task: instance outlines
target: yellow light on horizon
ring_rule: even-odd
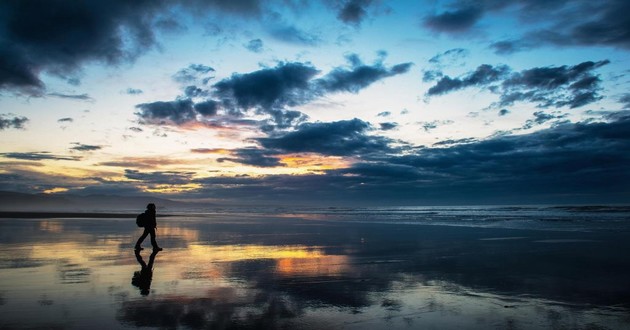
[[[61,187],[56,187],[54,188],[48,189],[43,191],[43,193],[48,194],[52,194],[56,193],[65,192],[69,191],[69,189]]]

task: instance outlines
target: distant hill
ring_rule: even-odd
[[[79,212],[105,212],[140,211],[144,209],[148,203],[154,203],[158,206],[158,210],[167,211],[172,211],[183,210],[200,207],[200,204],[175,201],[167,199],[150,196],[127,196],[105,195],[89,195],[53,194],[29,194],[4,191],[0,191],[0,211],[25,211],[32,212],[36,211]]]

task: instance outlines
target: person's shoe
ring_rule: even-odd
[[[156,251],[161,251],[164,249],[160,247],[154,247],[153,250]]]
[[[144,249],[145,248],[139,247],[135,247],[134,250],[136,251],[140,251]]]

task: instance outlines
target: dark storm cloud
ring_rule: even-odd
[[[626,110],[630,110],[630,93],[626,94],[621,97],[620,96],[619,102],[623,104],[623,108]]]
[[[386,67],[379,61],[373,65],[367,65],[363,64],[357,55],[354,54],[347,57],[350,63],[350,67],[337,67],[320,79],[315,82],[326,92],[345,92],[356,93],[375,82],[385,78],[401,74],[408,72],[413,63],[403,63],[395,65],[389,68]]]
[[[139,181],[143,182],[143,183],[160,185],[165,184],[186,184],[190,182],[195,172],[167,171],[142,172],[137,170],[125,169],[125,176],[127,179]]]
[[[30,120],[26,117],[22,116],[14,116],[10,114],[0,114],[0,130],[3,130],[11,128],[20,129],[24,129],[24,124]]]
[[[43,160],[68,160],[77,161],[82,159],[78,156],[70,156],[56,155],[49,152],[10,152],[8,153],[1,153],[0,155],[6,158],[10,158],[15,159],[36,161]]]
[[[62,123],[70,123],[74,121],[73,118],[67,117],[63,118],[61,118],[57,120],[57,122]]]
[[[503,107],[512,105],[518,101],[535,103],[542,108],[567,106],[571,108],[580,107],[592,103],[601,99],[600,90],[600,77],[593,71],[610,63],[607,59],[597,62],[588,61],[573,66],[539,67],[511,73],[507,66],[493,66],[486,64],[481,65],[474,71],[466,74],[461,78],[442,77],[438,82],[427,91],[426,96],[442,95],[472,86],[486,88],[493,92],[500,94],[500,100],[496,105]]]
[[[255,39],[251,40],[246,44],[243,46],[247,49],[255,53],[261,53],[263,50],[263,41],[260,39]]]
[[[259,167],[271,167],[284,166],[284,164],[280,163],[279,158],[275,156],[273,152],[263,149],[249,148],[237,149],[239,150],[234,151],[234,157],[226,157],[217,159],[218,162],[228,161],[248,165]]]
[[[432,87],[428,90],[427,95],[431,96],[436,95],[442,95],[457,90],[473,86],[483,87],[502,79],[509,73],[510,69],[504,65],[493,67],[492,65],[484,64],[479,66],[476,70],[465,75],[461,78],[452,78],[448,76],[444,76],[438,81],[436,85]]]
[[[500,111],[499,109],[498,115],[500,116],[504,116],[510,113],[510,111],[506,109],[501,109]]]
[[[358,155],[366,155],[374,153],[386,153],[392,151],[389,146],[390,140],[384,137],[368,135],[367,133],[371,128],[370,124],[359,119],[354,119],[323,123],[304,123],[297,126],[295,131],[289,132],[277,137],[260,138],[256,139],[264,148],[286,153],[312,152],[327,155],[343,156]]]
[[[97,145],[89,145],[76,142],[71,144],[75,145],[69,149],[79,151],[92,151],[99,150],[103,148],[103,146]]]
[[[425,17],[423,22],[426,27],[437,32],[446,32],[450,33],[465,32],[476,24],[478,20],[482,18],[484,12],[482,8],[477,6],[466,6],[449,11],[445,11],[441,13]]]

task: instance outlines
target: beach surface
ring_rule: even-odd
[[[133,219],[123,215],[58,217],[42,215],[23,218],[9,217],[0,220],[0,329],[50,328],[65,329],[167,328],[172,329],[603,329],[630,329],[630,233],[626,229],[560,230],[433,224],[348,221],[317,215],[271,212],[266,214],[174,215],[158,219],[157,240],[165,250],[153,255],[147,238],[143,250],[136,256],[132,246],[141,232]]]

